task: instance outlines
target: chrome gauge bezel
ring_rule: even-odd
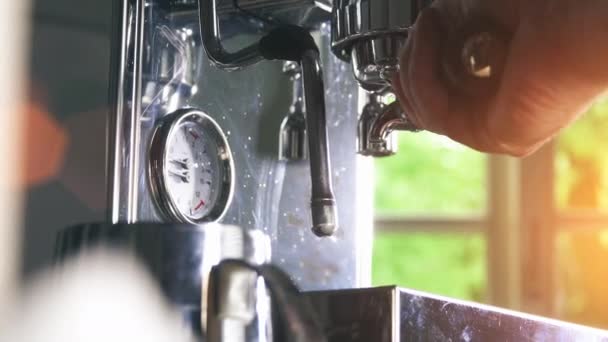
[[[187,223],[198,224],[218,221],[223,217],[231,202],[234,190],[234,164],[231,151],[227,139],[220,126],[205,112],[195,109],[182,109],[163,117],[152,135],[149,151],[148,176],[149,184],[156,207],[165,219]],[[166,180],[167,155],[168,151],[167,146],[177,129],[187,123],[194,123],[202,126],[209,138],[214,140],[217,145],[217,159],[223,175],[219,185],[219,193],[216,200],[208,214],[197,220],[191,218],[181,212],[170,194]]]

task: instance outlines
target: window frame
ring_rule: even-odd
[[[522,159],[492,155],[487,157],[487,212],[480,216],[432,216],[376,217],[374,222],[379,231],[403,232],[452,233],[462,233],[479,232],[485,234],[487,246],[488,303],[499,306],[543,315],[556,316],[555,307],[555,276],[556,272],[555,241],[558,232],[585,229],[592,231],[605,228],[608,221],[608,215],[597,215],[585,213],[570,214],[558,213],[554,201],[555,184],[554,180],[556,143],[552,141],[533,155]]]
[[[402,216],[379,216],[375,218],[375,226],[380,231],[387,232],[464,233],[482,233],[486,236],[487,250],[487,273],[488,279],[487,302],[495,305],[516,309],[520,301],[519,276],[518,263],[519,265],[518,235],[514,228],[518,223],[518,210],[519,194],[518,190],[520,161],[514,158],[491,155],[486,158],[487,193],[486,198],[487,203],[486,212],[479,215],[464,215],[416,216],[412,215]],[[505,258],[506,253],[512,257]]]

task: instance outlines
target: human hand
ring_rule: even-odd
[[[596,98],[608,90],[608,1],[602,0],[577,1],[573,0],[436,0],[430,7],[422,12],[411,32],[400,59],[401,72],[393,81],[393,88],[403,108],[414,123],[420,128],[444,135],[480,151],[523,156],[534,151],[583,113]],[[452,36],[464,25],[475,25],[477,17],[491,21],[508,32],[511,38],[505,58],[504,70],[496,94],[488,98],[478,98],[462,95],[454,85],[448,82],[442,69],[445,47],[452,39],[463,38]]]

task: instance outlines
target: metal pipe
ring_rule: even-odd
[[[115,31],[111,71],[112,79],[110,83],[112,114],[109,118],[108,125],[108,195],[109,221],[115,223],[131,223],[137,221],[138,187],[139,146],[140,128],[138,119],[141,112],[142,82],[139,76],[142,72],[142,57],[144,41],[144,2],[139,0],[128,0],[121,2],[121,8],[116,8],[116,25],[121,28]]]
[[[337,228],[337,211],[332,186],[330,170],[330,158],[329,154],[324,95],[324,86],[319,52],[311,49],[305,51],[302,56],[301,62],[307,125],[312,193],[311,201],[312,227],[314,233],[319,236],[328,236],[333,234]]]
[[[306,160],[308,156],[305,109],[303,102],[302,76],[300,66],[294,62],[286,62],[283,72],[290,76],[293,88],[292,95],[292,103],[289,113],[282,122],[279,137],[279,160],[286,161],[295,161]]]
[[[331,180],[330,165],[326,119],[323,77],[319,51],[313,38],[307,30],[301,27],[288,25],[272,31],[260,41],[261,54],[266,58],[272,60],[300,61],[302,73],[302,80],[306,117],[306,128],[308,135],[308,140],[312,194],[311,203],[312,231],[318,236],[328,236],[333,235],[337,228],[337,213]]]
[[[258,43],[254,43],[235,52],[229,52],[224,49],[221,41],[220,22],[218,11],[217,0],[199,0],[200,16],[200,26],[203,45],[210,60],[213,64],[222,69],[229,70],[237,70],[256,63],[263,59],[259,52]]]

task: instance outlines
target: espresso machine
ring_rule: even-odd
[[[107,142],[107,219],[102,223],[83,224],[64,229],[57,238],[55,255],[59,261],[100,245],[127,250],[139,258],[184,319],[184,326],[200,341],[433,341],[608,340],[607,332],[394,287],[370,288],[371,242],[373,235],[370,171],[371,158],[396,154],[395,130],[417,131],[391,96],[391,78],[399,69],[398,54],[418,14],[431,2],[422,0],[159,0],[113,0]],[[500,41],[481,32],[462,47],[468,77],[494,83],[499,74],[475,73],[493,63],[484,59],[484,44]]]

